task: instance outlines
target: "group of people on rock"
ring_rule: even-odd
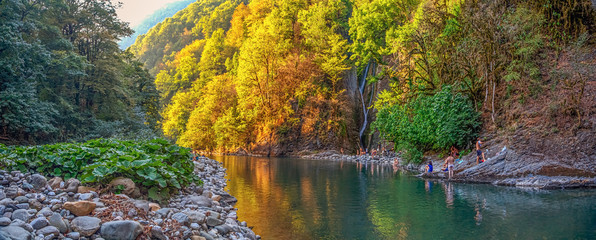
[[[441,170],[443,171],[447,171],[449,176],[447,177],[452,178],[454,174],[453,169],[456,162],[461,163],[460,157],[459,150],[453,146],[452,146],[450,150],[449,156],[445,159]],[[479,164],[484,162],[485,158],[484,153],[481,148],[483,143],[480,138],[478,138],[475,145],[476,149],[477,158],[476,159],[476,163]],[[429,161],[426,167],[426,172],[433,172],[433,168],[432,161]]]
[[[384,156],[386,152],[385,148],[383,147],[384,148],[377,147],[376,149],[374,148],[369,152],[368,148],[363,149],[361,146],[358,150],[357,155],[360,156],[369,154],[373,157],[377,155]]]

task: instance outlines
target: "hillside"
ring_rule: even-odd
[[[141,23],[136,26],[133,26],[132,29],[135,32],[131,35],[123,38],[118,42],[120,49],[125,49],[132,45],[136,41],[137,37],[148,32],[152,27],[159,23],[163,21],[167,18],[172,16],[179,11],[187,7],[191,3],[196,0],[185,0],[168,4],[164,7],[157,10],[153,13],[145,18]]]
[[[368,149],[392,145],[411,161],[421,161],[425,153],[443,153],[453,145],[461,149],[470,148],[476,136],[491,137],[521,150],[550,155],[554,158],[591,159],[595,156],[594,45],[594,7],[590,1],[521,1],[405,1],[263,1],[248,2],[226,1],[198,1],[150,30],[130,48],[156,78],[156,84],[164,105],[162,127],[165,134],[184,146],[211,151],[236,152],[279,155],[325,149],[343,149],[354,154],[360,147]]]

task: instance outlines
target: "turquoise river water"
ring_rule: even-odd
[[[371,165],[334,161],[321,161],[285,158],[271,158],[224,156],[212,156],[227,168],[229,192],[237,198],[238,217],[240,221],[245,221],[264,239],[565,239],[596,239],[596,190],[557,190],[551,191],[476,184],[451,183],[439,181],[425,181],[388,166]]]

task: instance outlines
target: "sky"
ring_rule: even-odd
[[[112,0],[113,3],[122,2],[123,4],[121,8],[117,9],[117,13],[120,19],[124,21],[129,22],[131,27],[133,27],[141,23],[144,18],[160,8],[166,5],[166,4],[179,1],[180,0]]]

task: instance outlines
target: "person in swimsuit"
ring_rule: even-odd
[[[450,156],[445,159],[445,164],[447,165],[447,169],[449,174],[449,178],[450,180],[453,176],[454,160],[453,156],[450,155]]]
[[[478,138],[476,144],[477,161],[477,165],[478,164],[485,161],[485,157],[483,151],[481,149],[481,145],[484,143],[479,139],[481,138]],[[482,157],[482,161],[480,161],[480,157]]]

